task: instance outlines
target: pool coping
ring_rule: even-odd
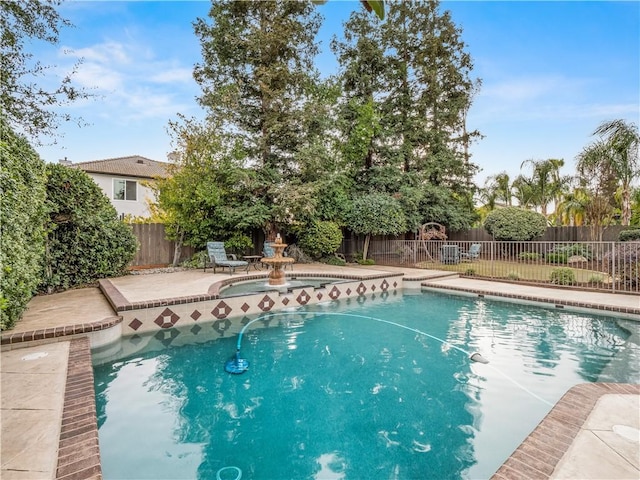
[[[524,295],[502,292],[490,292],[485,289],[468,288],[450,285],[434,284],[429,281],[425,281],[421,285],[426,288],[431,289],[456,291],[476,295],[481,298],[490,297],[498,299],[503,298],[546,304],[553,304],[556,308],[571,307],[589,310],[596,314],[601,313],[618,313],[633,316],[637,316],[640,321],[640,308],[583,302],[579,302],[565,299],[550,298],[528,295]]]
[[[93,368],[91,357],[91,350],[88,335],[70,340],[67,375],[59,440],[57,465],[55,479],[60,480],[75,480],[102,479],[102,474],[95,395]]]

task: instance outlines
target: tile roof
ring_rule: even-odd
[[[168,163],[155,161],[141,156],[135,155],[133,156],[112,158],[100,160],[76,163],[69,165],[70,167],[80,169],[90,173],[98,173],[127,176],[144,178],[167,177],[167,171]]]

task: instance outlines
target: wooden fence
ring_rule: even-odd
[[[132,267],[151,267],[166,266],[172,264],[174,256],[175,242],[167,239],[164,224],[130,224],[139,246],[136,255],[130,265]],[[190,247],[182,247],[181,252],[180,261],[184,261],[193,255],[194,249]]]
[[[174,258],[175,242],[167,239],[165,228],[163,224],[129,224],[138,241],[139,248],[130,266],[142,268],[157,267],[171,265]],[[255,231],[252,235],[252,239],[254,247],[252,251],[244,253],[255,255],[262,253],[262,245],[264,241],[264,234],[260,231]],[[186,261],[199,250],[204,250],[204,244],[201,249],[187,246],[182,246],[180,254],[179,263]]]

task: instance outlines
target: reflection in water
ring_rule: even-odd
[[[125,340],[120,349],[134,354],[112,362],[103,357],[95,370],[101,446],[105,478],[116,478],[122,470],[138,478],[215,478],[219,469],[232,466],[242,469],[243,478],[485,478],[490,476],[550,408],[538,397],[554,403],[573,384],[597,379],[627,343],[628,332],[609,320],[506,304],[433,294],[405,296],[402,309],[397,301],[380,303],[338,302],[313,309],[269,317],[244,334],[242,352],[251,362],[251,369],[241,377],[223,373],[223,363],[235,349],[235,338],[225,329],[224,337],[204,323],[196,335],[177,330],[174,335]],[[445,341],[441,343],[419,333],[369,320],[367,316],[384,318]],[[491,364],[473,364],[460,349],[481,352]],[[193,343],[172,347],[187,336],[197,338]],[[335,315],[350,303],[349,316]],[[515,379],[527,389],[520,389],[505,378]],[[155,352],[172,337],[168,348]]]

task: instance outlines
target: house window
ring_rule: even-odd
[[[122,200],[137,201],[137,183],[136,181],[117,179],[113,179],[113,198],[116,200]]]

